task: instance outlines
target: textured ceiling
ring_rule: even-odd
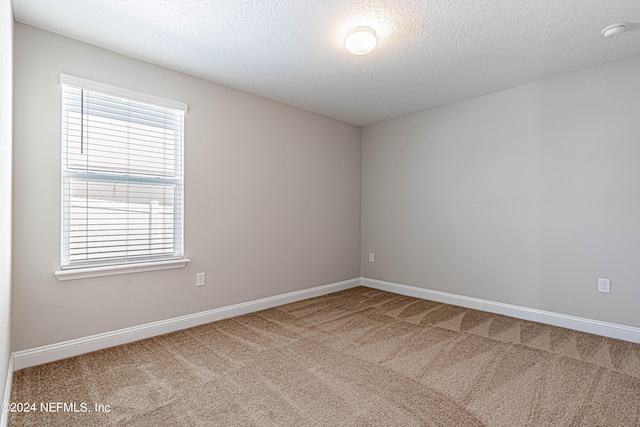
[[[557,75],[640,54],[640,2],[636,0],[368,0],[162,0],[13,0],[15,20],[183,72],[357,125],[365,125]],[[368,55],[355,57],[344,50],[343,39],[348,30],[360,24],[376,28],[379,38],[378,48]],[[618,38],[605,39],[599,32],[604,26],[619,21],[631,22],[628,31]]]

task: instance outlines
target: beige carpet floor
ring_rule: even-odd
[[[51,412],[11,413],[9,426],[430,426],[549,426],[640,426],[640,345],[434,302],[359,287],[353,289],[27,369],[14,373],[12,402],[75,402],[77,412]],[[109,405],[110,412],[95,412],[95,404]]]

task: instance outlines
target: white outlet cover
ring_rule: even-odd
[[[196,286],[204,286],[205,284],[206,279],[205,278],[205,273],[203,272],[201,273],[197,273],[196,276]]]
[[[606,278],[598,278],[598,292],[603,293],[611,293],[610,279]]]

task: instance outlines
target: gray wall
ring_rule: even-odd
[[[360,129],[356,127],[110,52],[17,23],[15,27],[14,193],[13,298],[13,351],[21,350],[330,283],[360,277]],[[60,98],[59,76],[61,72],[189,103],[189,111],[185,117],[185,255],[193,260],[185,269],[181,269],[60,282],[53,275],[60,261]],[[207,286],[195,288],[195,273],[207,272]]]
[[[362,276],[479,298],[639,327],[638,304],[640,293],[640,56],[550,79],[363,128]],[[611,277],[613,292],[609,295],[596,293],[597,277]],[[366,262],[368,252],[375,252],[375,264]]]
[[[11,212],[12,168],[12,83],[13,61],[13,17],[11,1],[1,1],[0,6],[0,404],[3,400],[11,348],[10,339],[11,271]]]

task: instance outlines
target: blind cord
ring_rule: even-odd
[[[84,89],[81,89],[81,128],[80,149],[80,154],[83,154],[84,133]]]

